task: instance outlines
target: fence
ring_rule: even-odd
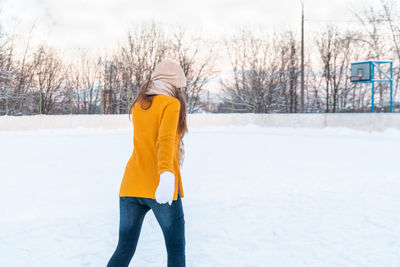
[[[188,114],[188,127],[220,126],[225,126],[234,125],[241,126],[251,124],[266,127],[314,128],[335,127],[339,127],[365,131],[382,131],[388,129],[395,129],[400,130],[400,114],[392,114],[384,113],[368,114],[364,113],[356,114],[254,114],[231,114]],[[127,114],[122,115],[45,115],[23,116],[0,116],[0,131],[24,131],[44,129],[78,128],[76,127],[89,128],[97,128],[114,129],[131,127],[131,123],[128,118]]]

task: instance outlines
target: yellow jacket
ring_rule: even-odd
[[[179,100],[174,97],[162,94],[154,96],[152,106],[146,110],[141,108],[138,102],[132,107],[132,120],[134,132],[133,142],[134,146],[133,152],[126,165],[120,188],[119,197],[125,196],[142,197],[155,199],[155,194],[159,181],[160,174],[165,171],[171,171],[175,176],[175,190],[173,200],[177,199],[178,190],[181,197],[184,197],[180,170],[178,165],[179,141],[180,136],[178,128],[180,105]]]

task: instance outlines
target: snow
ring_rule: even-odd
[[[182,172],[185,195],[183,202],[186,222],[187,266],[283,266],[287,267],[308,266],[400,266],[400,174],[399,170],[400,132],[395,130],[376,133],[370,133],[338,128],[312,129],[269,128],[250,125],[238,126],[192,128],[185,138],[186,158]],[[19,132],[0,132],[0,211],[0,266],[105,266],[117,243],[118,221],[118,191],[124,168],[133,148],[131,129],[89,129],[80,128]],[[130,266],[166,266],[166,255],[162,234],[153,214],[149,212],[145,219],[136,253]]]

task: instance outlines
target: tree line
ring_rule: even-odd
[[[381,6],[368,8],[362,12],[353,14],[359,27],[343,29],[331,24],[326,25],[323,29],[312,34],[305,61],[305,112],[369,112],[371,108],[371,85],[350,83],[350,66],[352,62],[373,59],[380,60],[393,59],[393,79],[394,83],[393,94],[395,100],[398,94],[400,74],[400,30],[396,2],[392,1],[381,0]],[[232,78],[223,81],[223,87],[225,95],[219,109],[229,112],[252,112],[257,113],[274,112],[291,113],[300,111],[300,90],[301,66],[300,41],[295,33],[290,31],[276,33],[272,36],[262,36],[249,30],[242,30],[226,43],[233,72]],[[386,112],[390,111],[390,90],[389,83],[377,83],[375,89],[375,111]],[[376,79],[384,79],[381,73],[375,71]],[[395,101],[395,110],[400,110],[400,102]],[[381,65],[384,71],[389,74],[389,67]]]
[[[46,114],[92,114],[101,113],[114,114],[127,113],[128,109],[140,87],[149,77],[156,64],[166,57],[174,59],[181,64],[188,80],[188,86],[183,88],[188,104],[188,112],[196,112],[203,107],[200,95],[205,85],[216,73],[213,67],[215,59],[212,48],[205,51],[203,48],[207,42],[200,37],[190,36],[181,28],[177,29],[173,34],[166,35],[162,28],[155,23],[146,23],[135,28],[128,33],[126,42],[115,51],[95,57],[86,53],[82,53],[81,58],[74,63],[67,63],[63,61],[60,51],[45,44],[33,48],[27,45],[23,55],[15,55],[12,36],[2,35],[0,49],[0,114],[17,115]]]
[[[300,88],[301,66],[299,33],[292,31],[277,31],[271,34],[243,27],[230,37],[213,42],[200,35],[190,34],[181,26],[168,33],[157,23],[151,22],[138,25],[127,33],[125,42],[114,50],[102,55],[81,54],[79,59],[72,63],[65,61],[59,50],[44,43],[36,47],[27,44],[23,53],[16,53],[13,36],[3,33],[0,37],[0,115],[67,114],[126,114],[141,85],[149,78],[156,64],[166,57],[181,63],[188,80],[188,86],[183,88],[189,113],[204,112],[241,112],[264,113],[274,112],[295,113],[300,111]],[[343,29],[331,24],[319,31],[308,34],[305,63],[305,112],[369,112],[371,103],[371,91],[369,86],[351,83],[349,79],[351,61],[394,58],[394,95],[396,100],[399,85],[400,41],[400,30],[395,1],[382,0],[379,8],[369,8],[360,13],[353,13],[358,25],[357,29]],[[389,108],[389,84],[379,83],[376,87],[375,111],[387,112]],[[221,75],[221,70],[218,64],[223,53],[230,70]],[[220,90],[216,100],[207,97],[211,85]],[[395,109],[399,109],[399,102],[395,102]]]

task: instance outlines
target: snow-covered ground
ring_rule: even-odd
[[[263,128],[250,125],[245,127],[211,127],[192,129],[186,137],[186,159],[182,172],[185,195],[183,201],[186,223],[187,267],[240,266],[282,266],[286,267],[309,266],[360,266],[383,267],[400,266],[400,132],[367,133],[341,129],[297,129]],[[131,129],[114,130],[73,129],[69,130],[45,130],[25,132],[0,132],[0,266],[69,266],[105,266],[117,243],[118,219],[118,191],[124,168],[133,148]],[[131,265],[142,267],[166,266],[166,254],[161,231],[153,215],[150,211],[144,222],[137,250]]]

